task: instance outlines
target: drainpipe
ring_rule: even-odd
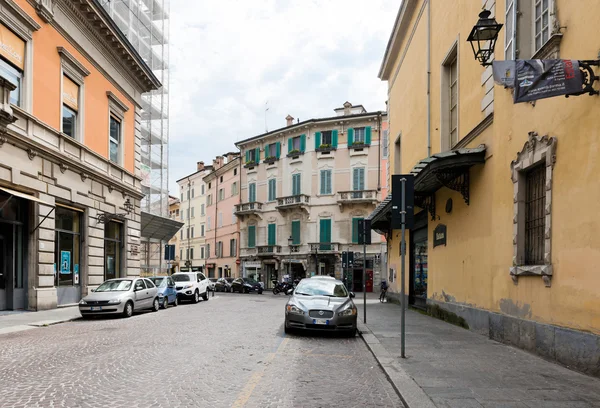
[[[428,0],[427,13],[427,157],[431,157],[431,4],[432,0]]]
[[[192,266],[192,261],[190,258],[190,240],[191,218],[191,192],[190,194],[191,186],[191,182],[189,177],[189,175],[187,179],[188,181],[188,189],[186,193],[186,196],[188,200],[188,211],[187,222],[188,220],[187,227],[187,239],[188,243],[186,252],[187,256],[186,257],[190,264],[189,268],[189,272],[191,272]]]
[[[377,191],[381,191],[381,152],[383,139],[382,138],[382,125],[381,112],[379,112],[377,120],[378,120],[379,140],[378,158],[377,187]]]
[[[243,266],[241,260],[241,233],[240,229],[241,225],[241,220],[236,216],[237,230],[237,237],[238,237],[236,249],[236,261],[240,258],[240,263],[238,269],[238,277],[243,277]],[[242,160],[242,150],[238,147],[240,152],[239,157],[239,168],[238,175],[239,179],[238,188],[238,204],[242,204],[242,200],[241,193],[243,161]]]
[[[215,193],[215,225],[214,223],[215,229],[214,236],[215,242],[214,240],[215,248],[215,255],[217,255],[216,252],[217,247],[218,249],[217,240],[218,218],[218,205],[219,199],[218,201],[219,183],[219,177],[217,173],[217,170],[214,170],[215,176],[215,188],[216,186]],[[221,255],[220,253],[216,258],[215,263],[215,274],[218,269],[216,264],[218,259]]]

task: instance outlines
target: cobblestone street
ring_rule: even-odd
[[[196,305],[187,303],[154,313],[139,314],[129,319],[80,320],[53,326],[9,334],[0,335],[0,407],[239,407],[328,407],[337,405],[359,407],[401,407],[402,403],[366,346],[358,336],[352,339],[329,336],[283,335],[283,309],[287,296],[220,294]]]

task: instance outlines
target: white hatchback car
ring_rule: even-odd
[[[175,281],[177,293],[179,300],[187,299],[191,299],[194,303],[198,303],[201,295],[204,301],[209,300],[209,285],[210,281],[200,272],[179,272],[172,275],[171,278]]]

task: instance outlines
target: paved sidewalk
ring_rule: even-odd
[[[368,299],[367,306],[367,326],[363,325],[362,297],[357,294],[356,303],[359,309],[359,328],[365,341],[402,397],[409,408],[492,408],[583,408],[600,407],[600,379],[584,375],[547,361],[521,350],[491,340],[480,335],[411,310],[406,311],[406,359],[400,358],[400,306],[390,303],[381,304]]]
[[[77,306],[36,312],[26,311],[0,315],[0,335],[10,333],[42,327],[60,323],[77,319],[81,317]]]

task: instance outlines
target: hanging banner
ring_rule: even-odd
[[[551,97],[571,94],[576,93],[581,91],[583,87],[583,79],[579,67],[579,62],[576,60],[566,60],[554,59],[552,60],[517,60],[515,69],[516,73],[514,99],[514,103],[527,102]]]
[[[506,61],[493,61],[492,70],[493,68],[493,77],[496,84],[504,86],[506,88],[514,88],[515,80],[515,76],[516,60],[508,60]]]

